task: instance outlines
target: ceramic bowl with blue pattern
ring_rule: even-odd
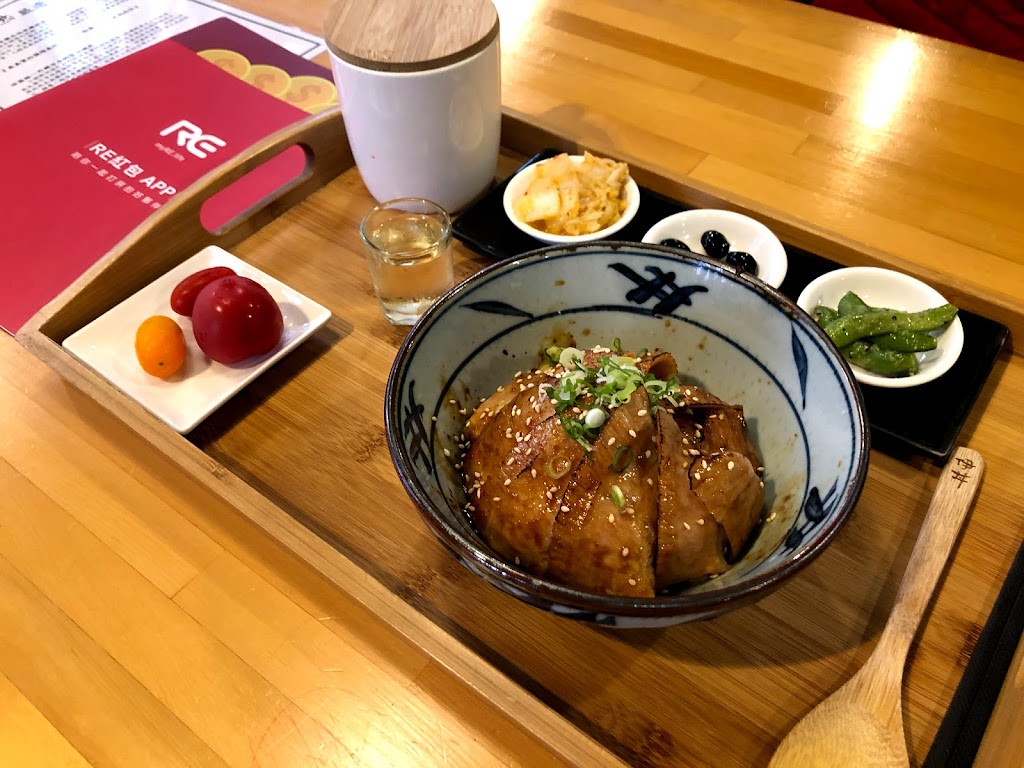
[[[545,249],[491,266],[454,288],[420,319],[398,353],[387,385],[385,416],[388,443],[399,477],[432,531],[465,566],[496,587],[532,605],[566,617],[620,627],[653,627],[713,617],[763,597],[817,557],[838,533],[859,499],[868,466],[869,440],[862,399],[849,368],[814,320],[778,291],[726,265],[705,261],[654,245],[607,242]],[[478,535],[463,510],[465,500],[456,449],[467,412],[519,372],[539,366],[544,348],[571,336],[579,346],[609,345],[617,337],[624,349],[661,348],[676,356],[681,376],[731,403],[742,405],[751,433],[764,460],[765,516],[744,556],[730,570],[716,578],[682,586],[650,599],[593,594],[538,577],[498,557]]]

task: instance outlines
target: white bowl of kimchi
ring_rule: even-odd
[[[554,244],[571,244],[603,239],[619,231],[633,219],[639,207],[639,188],[630,176],[627,164],[586,154],[582,155],[563,154],[528,166],[517,173],[507,184],[503,198],[506,215],[517,228],[542,242]]]

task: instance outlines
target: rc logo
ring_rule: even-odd
[[[190,154],[202,159],[215,152],[217,148],[226,146],[225,141],[213,135],[204,134],[201,128],[188,120],[180,120],[160,132],[160,136],[167,136],[176,132],[176,139],[178,147],[185,147]]]

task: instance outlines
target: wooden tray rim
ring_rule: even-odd
[[[624,763],[596,740],[557,713],[433,621],[378,582],[319,535],[159,420],[63,349],[60,342],[73,331],[208,244],[232,247],[353,165],[339,108],[318,115],[278,132],[204,178],[141,225],[28,322],[15,338],[27,349],[75,387],[104,406],[208,491],[227,502],[260,529],[406,638],[562,758],[573,764],[618,766]],[[547,146],[576,154],[586,150],[627,161],[638,183],[691,206],[725,208],[756,216],[774,230],[782,240],[847,265],[872,265],[902,270],[931,283],[955,303],[1005,323],[1013,331],[1024,328],[1024,308],[998,295],[967,295],[952,277],[925,270],[767,207],[691,179],[674,181],[666,169],[608,147],[584,145],[559,133],[542,121],[506,108],[502,125],[502,146],[526,157]],[[271,157],[297,143],[313,157],[305,174],[267,205],[253,207],[245,220],[216,233],[181,225],[181,219],[193,218],[197,224],[201,202]],[[156,240],[175,240],[176,236],[189,246],[159,252],[158,258],[132,259]],[[120,267],[131,273],[119,294],[107,295],[102,287]]]

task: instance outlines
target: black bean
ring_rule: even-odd
[[[730,250],[730,246],[729,242],[723,234],[714,230],[707,230],[701,237],[701,244],[707,255],[716,258],[722,258],[726,256]]]
[[[672,238],[660,240],[660,245],[671,247],[690,252],[691,250],[689,247],[684,241]]]
[[[756,260],[747,252],[730,251],[725,258],[726,263],[752,275],[757,276],[758,272],[758,266]]]

